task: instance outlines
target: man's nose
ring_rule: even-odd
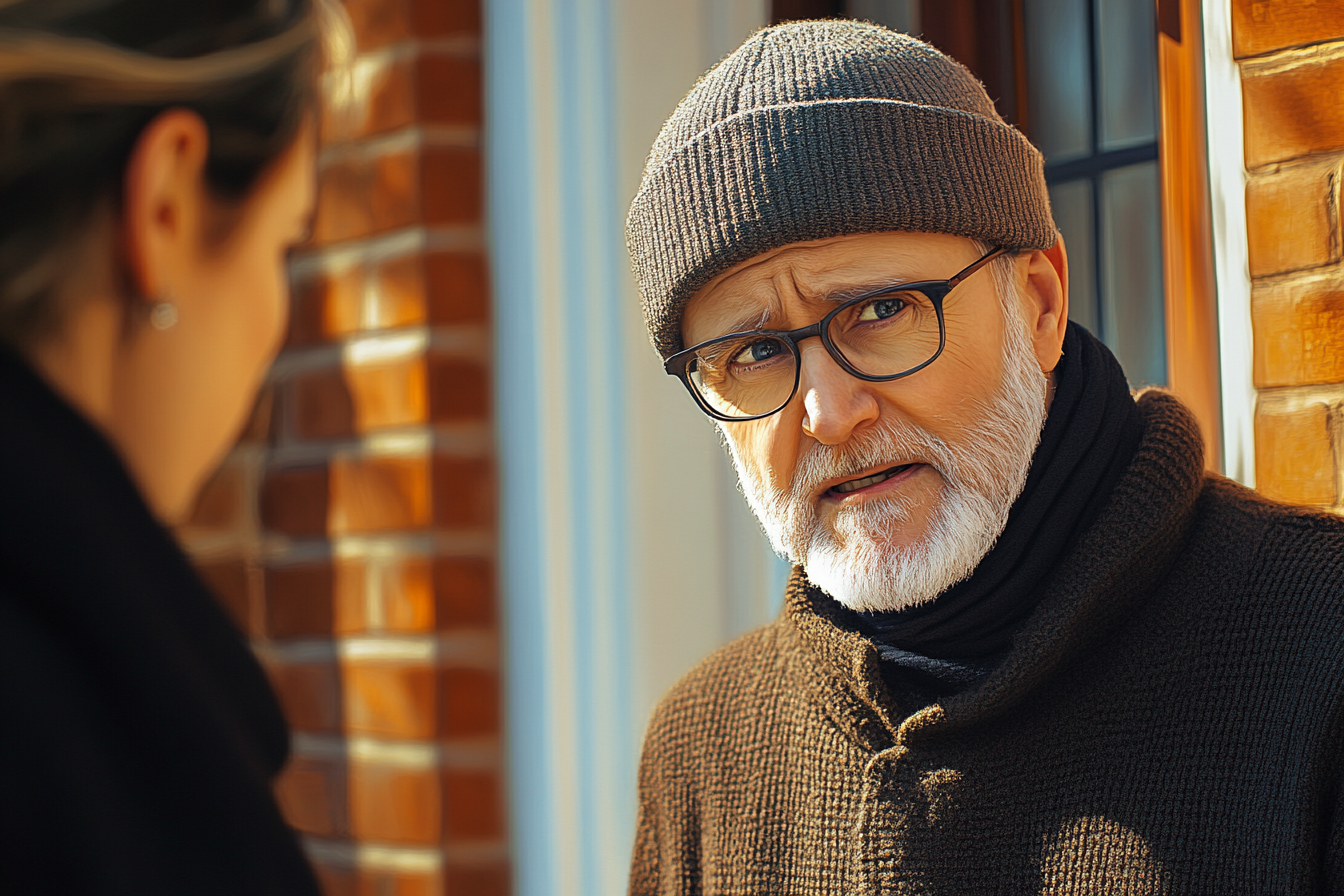
[[[823,444],[835,445],[846,441],[857,428],[875,421],[878,414],[877,403],[867,383],[849,374],[831,357],[819,340],[800,346],[801,368],[799,389],[803,397],[804,416],[802,426],[805,433]]]

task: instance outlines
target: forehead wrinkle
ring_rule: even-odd
[[[837,305],[855,298],[914,282],[921,282],[936,278],[906,274],[868,277],[861,273],[850,273],[853,267],[864,265],[851,259],[836,264],[818,256],[814,247],[788,248],[763,258],[753,260],[724,278],[716,287],[722,288],[736,280],[748,280],[742,291],[730,291],[721,301],[723,305],[751,306],[742,313],[720,306],[720,310],[706,314],[713,332],[697,337],[700,341],[732,333],[766,328],[777,314],[780,319],[787,317],[785,309],[790,299],[797,302]],[[919,270],[919,262],[904,251],[891,260],[890,267],[907,271],[912,266]],[[829,287],[826,281],[848,283]]]
[[[765,284],[751,284],[741,292],[729,294],[716,301],[712,301],[704,307],[702,328],[705,332],[696,335],[697,342],[733,333],[764,328],[774,314],[781,309],[778,295]]]
[[[834,304],[910,283],[927,281],[936,277],[911,275],[908,268],[920,269],[918,261],[901,253],[888,264],[884,263],[882,267],[906,272],[898,275],[869,273],[873,261],[869,258],[861,259],[847,258],[836,264],[823,264],[817,269],[805,264],[790,266],[789,272],[794,293],[803,301]]]
[[[787,288],[789,271],[785,269],[768,275],[762,280],[750,283],[747,288],[731,297],[745,304],[749,304],[761,310],[755,314],[751,308],[731,318],[727,318],[726,322],[715,328],[716,332],[711,338],[738,332],[765,329],[773,317],[783,318],[784,314],[784,301],[782,293]],[[725,312],[719,319],[724,320],[729,312]]]
[[[727,326],[725,333],[730,333],[764,329],[771,319],[774,309],[768,304],[760,313],[754,316],[747,314],[734,318]]]
[[[800,279],[800,271],[793,266],[776,273],[770,278],[773,286],[765,306],[758,315],[744,314],[733,318],[724,326],[717,328],[724,334],[765,329],[773,316],[786,317],[784,310],[786,292],[801,303],[815,303],[839,304],[863,295],[877,292],[913,281],[905,277],[883,278],[856,286],[835,288],[818,293],[811,291]]]

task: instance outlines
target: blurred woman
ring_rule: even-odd
[[[335,14],[320,0],[0,0],[0,891],[19,893],[316,893],[312,872],[273,801],[270,784],[287,757],[288,734],[272,691],[243,639],[193,571],[165,525],[183,518],[203,481],[236,437],[283,334],[287,311],[286,251],[304,239],[313,204],[318,83]]]

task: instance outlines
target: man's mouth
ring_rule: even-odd
[[[843,495],[878,484],[901,474],[910,469],[915,464],[911,463],[893,467],[869,476],[840,483],[831,487],[828,491],[834,494]]]

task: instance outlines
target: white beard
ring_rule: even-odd
[[[1011,508],[1024,486],[1046,417],[1048,379],[1042,374],[1016,301],[1005,301],[1004,375],[998,392],[987,402],[973,401],[957,441],[953,444],[902,420],[888,420],[834,448],[815,442],[799,460],[789,491],[777,488],[744,463],[731,439],[726,439],[747,500],[777,552],[804,567],[810,581],[842,604],[859,611],[894,611],[926,603],[970,575],[1002,534]],[[942,476],[942,495],[921,538],[907,545],[893,545],[886,534],[910,518],[914,499],[899,494],[840,509],[830,525],[818,519],[812,497],[827,478],[856,476],[864,471],[912,458],[921,458]]]

